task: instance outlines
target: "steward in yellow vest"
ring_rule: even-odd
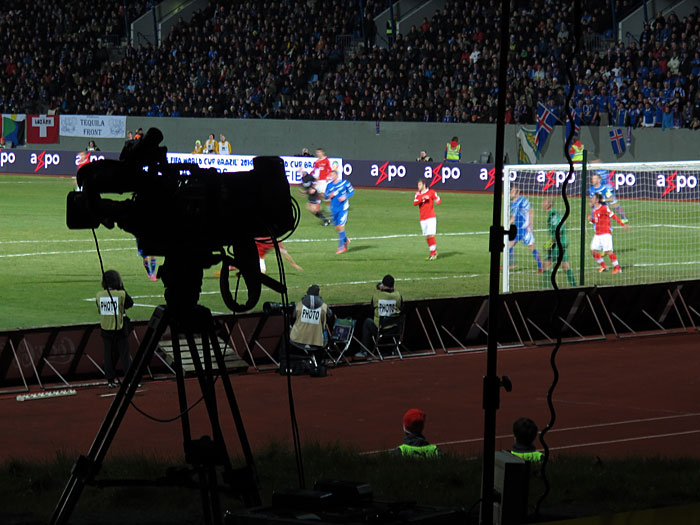
[[[516,420],[513,425],[513,431],[515,438],[515,442],[510,452],[514,455],[520,457],[526,461],[536,463],[542,461],[543,453],[536,450],[534,443],[538,430],[538,428],[534,421],[525,417]]]
[[[446,148],[444,154],[444,160],[448,161],[457,162],[461,159],[461,145],[459,144],[458,137],[454,136],[451,141],[446,144]]]
[[[569,149],[569,153],[574,163],[582,163],[583,159],[583,155],[584,147],[580,140],[576,140]]]
[[[405,457],[424,458],[431,458],[439,456],[441,453],[436,445],[430,444],[422,434],[426,417],[425,412],[419,409],[413,408],[407,411],[403,417],[404,438],[403,443],[392,452],[392,454],[401,455]]]

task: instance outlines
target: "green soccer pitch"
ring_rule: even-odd
[[[336,255],[337,237],[332,226],[325,227],[305,209],[305,200],[296,187],[291,189],[302,209],[300,227],[284,245],[304,271],[285,265],[290,301],[299,300],[309,285],[320,284],[322,297],[330,304],[368,301],[377,282],[388,272],[396,278],[396,286],[407,299],[488,294],[488,234],[492,213],[492,196],[485,194],[445,193],[436,211],[438,218],[438,260],[427,261],[428,247],[420,232],[417,208],[412,205],[414,191],[357,189],[351,201],[347,230],[351,243],[348,253]],[[0,181],[0,329],[6,329],[97,322],[94,294],[100,289],[100,266],[91,230],[68,230],[65,224],[66,194],[75,186],[71,178],[1,176]],[[111,230],[101,227],[96,231],[105,269],[117,269],[136,305],[129,312],[131,319],[148,319],[156,305],[164,303],[162,283],[148,281],[133,236],[117,228]],[[655,280],[654,266],[632,266],[635,261],[652,261],[665,256],[651,243],[644,243],[644,234],[633,232],[638,214],[629,212],[632,227],[626,242],[637,239],[636,246],[623,249],[619,255],[625,268],[624,276],[639,282]],[[543,280],[534,271],[534,261],[523,246],[515,246],[520,268],[512,275],[513,289],[541,288]],[[219,294],[219,283],[211,268],[205,274],[200,302],[216,313],[228,312]],[[533,199],[537,248],[542,252],[547,237],[539,199]],[[621,284],[620,275],[596,274],[589,255],[586,284]],[[571,260],[578,281],[577,216],[570,221]],[[697,276],[698,264],[679,266],[678,279]],[[276,277],[277,265],[272,251],[266,257],[269,276]],[[280,296],[265,288],[258,309],[264,301],[278,301]],[[663,235],[686,235],[685,229],[673,229]],[[643,209],[627,201],[631,212]],[[517,275],[528,275],[520,286]],[[697,202],[683,205],[697,207]],[[646,201],[645,206],[658,205]]]

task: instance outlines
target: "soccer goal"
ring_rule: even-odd
[[[561,194],[564,181],[568,179],[567,189],[571,210],[562,230],[567,243],[564,252],[569,272],[562,266],[557,273],[557,286],[638,284],[700,278],[700,162],[627,163],[588,163],[585,172],[579,164],[570,176],[568,165],[510,165],[504,167],[504,223],[507,229],[512,222],[523,227],[514,246],[510,247],[507,238],[503,258],[502,287],[504,292],[551,288],[551,272],[556,262],[556,244],[552,244],[553,228],[564,213],[564,202]],[[590,247],[595,231],[594,225],[586,218],[592,211],[590,194],[600,192],[603,201],[628,228],[611,219],[613,246],[613,255],[592,254]]]

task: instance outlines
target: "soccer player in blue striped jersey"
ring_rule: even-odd
[[[594,194],[599,193],[602,198],[603,204],[614,210],[624,223],[629,222],[621,205],[617,200],[614,189],[614,184],[611,180],[609,170],[597,169],[591,175],[591,183],[588,189],[589,196],[592,200]]]
[[[533,213],[531,205],[528,199],[520,194],[519,188],[516,184],[512,184],[510,191],[511,202],[510,205],[511,224],[515,224],[517,228],[517,233],[515,239],[509,242],[510,267],[515,268],[514,249],[515,244],[520,241],[530,250],[537,263],[537,272],[542,274],[543,270],[541,259],[535,245],[535,238],[533,232]]]
[[[349,199],[354,195],[354,189],[348,180],[341,180],[337,170],[333,170],[329,175],[329,182],[326,187],[325,192],[326,199],[330,199],[330,207],[335,228],[338,233],[338,249],[336,254],[340,254],[346,252],[350,241],[347,236],[345,230],[349,208]]]

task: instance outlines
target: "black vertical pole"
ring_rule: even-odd
[[[580,286],[585,286],[585,268],[586,246],[585,236],[587,219],[586,218],[588,209],[587,196],[587,161],[588,153],[586,149],[584,149],[583,154],[581,174],[581,196],[580,229],[581,233],[580,238],[580,275],[579,280]]]
[[[393,0],[389,0],[390,19],[391,31],[391,37],[388,41],[388,48],[392,48],[391,47],[396,39],[396,26],[393,7]]]
[[[498,79],[497,129],[495,155],[495,168],[492,224],[489,237],[490,261],[487,355],[486,374],[483,379],[484,434],[483,455],[481,521],[482,525],[493,525],[493,494],[495,459],[496,413],[500,404],[500,393],[501,381],[497,374],[497,359],[498,317],[500,307],[499,286],[501,253],[504,247],[504,229],[502,225],[502,202],[504,158],[504,145],[508,55],[510,9],[510,0],[501,0],[500,17],[500,45]]]
[[[617,22],[616,9],[616,5],[615,0],[610,0],[610,4],[612,20],[613,36],[614,41],[617,43],[619,30]]]
[[[127,1],[123,0],[122,4],[123,8],[124,17],[125,35],[129,44],[133,44],[131,38],[129,25],[127,5]]]

